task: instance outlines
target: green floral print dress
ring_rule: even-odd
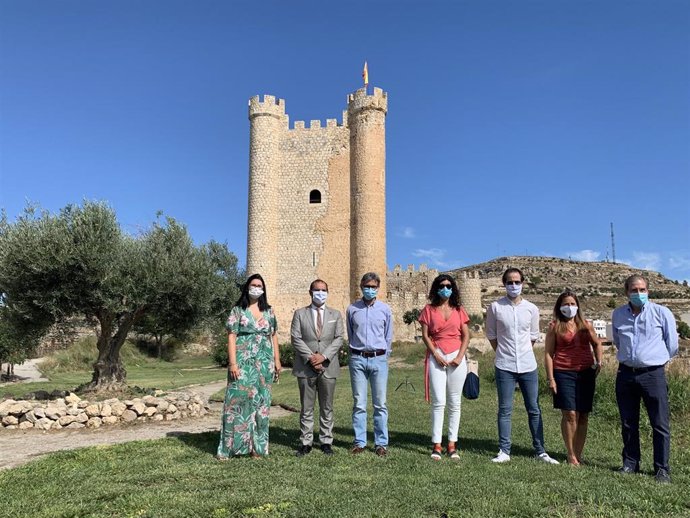
[[[220,441],[217,452],[219,458],[256,453],[260,455],[268,455],[269,424],[269,413],[271,402],[271,390],[274,372],[274,354],[272,337],[277,329],[277,322],[272,309],[263,312],[262,317],[256,320],[249,309],[243,309],[237,306],[232,309],[226,325],[228,332],[236,335],[236,358],[240,374],[239,380],[232,380],[229,375],[224,404],[221,427]]]

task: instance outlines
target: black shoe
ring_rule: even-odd
[[[321,451],[326,455],[334,455],[334,452],[331,445],[329,444],[322,444],[320,447]]]
[[[304,456],[308,454],[312,451],[312,446],[308,445],[301,445],[296,452],[296,456],[300,457]]]
[[[635,469],[625,465],[623,466],[617,470],[617,473],[626,474],[635,474],[639,472],[639,469]]]
[[[656,472],[655,477],[656,482],[664,484],[668,484],[671,483],[671,478],[669,472],[665,469],[661,468]]]

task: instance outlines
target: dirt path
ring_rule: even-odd
[[[91,446],[115,444],[139,440],[157,439],[184,433],[198,433],[219,431],[221,403],[212,403],[210,413],[201,418],[164,422],[157,422],[135,425],[116,425],[106,428],[73,430],[43,431],[31,429],[24,431],[13,430],[0,433],[0,470],[22,465],[38,457],[57,451],[74,449]],[[214,393],[226,386],[226,381],[188,388],[201,395],[207,400]],[[287,410],[273,406],[271,410],[271,418],[281,417],[290,414]]]
[[[37,366],[44,358],[28,359],[23,364],[14,364],[14,375],[18,378],[18,382],[22,383],[35,382],[50,381],[42,375]],[[6,370],[6,364],[2,364],[2,368]]]

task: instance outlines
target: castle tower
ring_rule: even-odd
[[[468,315],[482,315],[483,311],[481,300],[481,281],[477,272],[463,272],[461,277],[458,281],[458,286],[460,299]]]
[[[250,139],[248,223],[247,258],[247,274],[261,273],[266,283],[267,294],[271,300],[276,295],[278,247],[278,200],[280,185],[280,142],[288,124],[283,100],[266,94],[261,102],[258,95],[249,100]]]
[[[364,87],[348,97],[347,119],[350,133],[350,295],[353,300],[358,296],[361,277],[365,272],[373,271],[379,274],[381,278],[379,297],[384,298],[387,292],[386,281],[385,188],[385,121],[387,110],[387,94],[379,88],[373,88],[373,95],[368,95]]]
[[[371,96],[363,88],[348,96],[342,122],[332,119],[294,122],[291,128],[284,101],[268,95],[251,98],[249,102],[250,137],[247,261],[247,273],[261,273],[266,282],[269,299],[279,321],[279,341],[287,341],[293,311],[309,303],[308,286],[316,278],[324,279],[329,285],[328,305],[343,312],[349,303],[359,296],[359,280],[366,271],[376,271],[382,279],[380,298],[386,298],[385,179],[385,118],[387,110],[387,94],[375,87]]]

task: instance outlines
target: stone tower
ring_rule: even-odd
[[[278,191],[280,187],[279,163],[280,155],[280,136],[287,123],[283,100],[277,100],[272,96],[265,95],[262,103],[256,96],[249,101],[250,138],[249,177],[247,266],[249,272],[260,272],[264,278],[268,294],[274,293],[277,279],[277,251]]]
[[[369,96],[364,88],[349,95],[341,123],[327,118],[325,128],[319,120],[311,120],[308,126],[297,120],[291,128],[283,100],[267,95],[260,99],[257,95],[249,100],[250,133],[247,274],[261,273],[265,280],[268,298],[278,317],[280,341],[288,340],[292,311],[309,303],[308,286],[313,279],[322,278],[329,283],[329,305],[342,311],[359,295],[359,281],[363,272],[374,271],[381,275],[382,285],[378,295],[386,297],[385,180],[385,118],[387,110],[387,94],[377,87]]]
[[[379,291],[384,297],[386,293],[386,274],[385,197],[385,119],[387,111],[387,97],[378,89],[374,89],[374,96],[368,96],[364,88],[348,96],[348,124],[350,128],[350,207],[351,217],[350,282],[352,299],[356,298],[359,283],[363,274],[369,271],[381,272],[381,286]]]
[[[481,299],[481,281],[477,272],[462,272],[462,275],[457,281],[459,291],[460,299],[468,315],[483,315],[483,309]]]

